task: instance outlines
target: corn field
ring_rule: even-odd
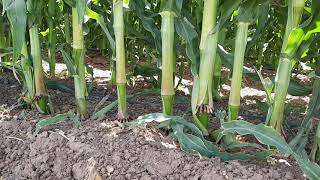
[[[0,5],[0,93],[0,125],[3,132],[1,143],[0,160],[5,163],[10,147],[5,145],[6,140],[32,143],[46,136],[50,138],[54,130],[64,127],[65,132],[58,132],[69,144],[78,140],[77,134],[74,141],[66,133],[99,124],[104,127],[121,128],[124,134],[142,128],[170,137],[173,143],[189,156],[196,155],[212,159],[217,158],[223,163],[228,161],[267,162],[271,159],[285,159],[295,164],[300,175],[295,179],[320,180],[320,0],[39,0],[1,0]],[[116,177],[111,174],[121,170],[94,162],[91,157],[87,164],[90,172],[83,176],[77,175],[78,166],[74,166],[68,175],[55,175],[55,161],[48,165],[49,160],[33,166],[35,174],[21,176],[26,168],[11,170],[9,164],[0,165],[0,179],[69,179],[142,179],[142,175],[134,177]],[[10,121],[15,122],[18,117],[19,123],[29,123],[31,130],[28,135],[20,135],[28,129],[15,125],[11,128],[21,131],[19,136],[12,136],[3,124]],[[169,179],[169,175],[163,176],[155,174],[149,179]],[[36,170],[43,166],[50,166],[49,171],[41,172]],[[89,140],[105,139],[104,135]],[[82,144],[74,149],[87,149]],[[209,179],[219,178],[212,175],[207,175]],[[300,109],[291,108],[300,103]],[[192,179],[190,175],[179,179]],[[249,102],[246,96],[255,97]],[[252,174],[250,179],[260,179]],[[284,176],[278,179],[291,179]],[[65,104],[71,104],[62,110]],[[171,179],[180,178],[173,175]],[[105,170],[107,176],[102,175]],[[15,87],[17,92],[13,93]]]

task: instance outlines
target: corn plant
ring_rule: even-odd
[[[193,95],[196,100],[196,106],[194,118],[196,120],[197,124],[201,129],[205,131],[208,127],[208,114],[213,112],[212,90],[213,72],[217,47],[218,39],[218,33],[213,31],[216,25],[217,18],[218,4],[219,4],[217,0],[206,0],[205,2],[204,0],[203,20],[202,26],[200,46],[199,45],[200,53],[200,60],[199,75],[195,81],[194,89],[196,87],[193,91]]]

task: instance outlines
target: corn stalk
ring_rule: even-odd
[[[167,10],[168,11],[163,11],[160,13],[162,18],[161,26],[162,48],[162,74],[161,91],[163,107],[163,113],[166,115],[171,115],[173,114],[173,110],[174,88],[174,51],[173,53],[174,47],[174,20],[175,14],[173,11]]]
[[[72,7],[72,11],[73,43],[73,56],[76,68],[76,73],[74,76],[75,93],[76,101],[78,109],[78,113],[83,117],[87,116],[87,104],[86,100],[87,92],[85,77],[85,50],[84,43],[83,26],[84,16],[86,4],[86,0],[82,0],[80,1],[76,1],[76,3],[75,7]]]
[[[35,89],[35,97],[36,105],[38,109],[41,113],[47,113],[47,97],[46,88],[44,80],[44,74],[42,64],[41,50],[39,36],[39,25],[41,18],[39,15],[40,14],[44,4],[41,1],[40,3],[34,0],[28,0],[27,3],[27,8],[29,16],[28,17],[28,23],[30,42],[30,47],[31,45],[30,51],[31,59],[32,57],[34,75]]]
[[[231,90],[229,100],[229,120],[237,120],[240,107],[240,96],[243,72],[244,58],[247,42],[247,38],[249,22],[244,22],[240,21],[237,26],[237,31],[235,43],[235,53],[234,58],[233,71],[231,85]]]
[[[274,103],[269,109],[269,113],[271,113],[270,118],[266,120],[267,125],[271,126],[279,132],[283,131],[283,116],[286,97],[291,76],[292,67],[294,63],[293,59],[286,56],[281,56],[279,63],[275,80]],[[281,53],[284,53],[288,46],[288,42],[289,36],[293,29],[298,27],[300,23],[302,15],[304,10],[305,2],[304,0],[289,0],[288,9],[288,16],[285,34],[284,36],[282,48]]]
[[[56,61],[55,57],[56,49],[56,39],[55,24],[54,20],[56,15],[55,8],[56,10],[56,0],[49,0],[48,9],[48,15],[49,35],[48,40],[49,44],[48,51],[48,59],[50,72],[50,76],[53,77],[55,76],[55,71]]]
[[[197,114],[194,117],[198,126],[207,129],[208,127],[208,114],[213,112],[212,87],[213,75],[213,71],[214,67],[217,48],[218,38],[218,32],[213,33],[213,29],[214,29],[216,25],[218,4],[218,0],[205,0],[204,3],[203,17],[201,38],[200,45],[199,50],[200,48],[200,60],[199,75],[198,79],[199,87],[198,92],[195,92],[197,97],[197,111],[196,109]]]
[[[117,86],[118,102],[118,113],[117,118],[122,121],[128,118],[127,112],[126,93],[126,82],[127,84],[125,65],[126,65],[125,58],[125,54],[124,33],[124,27],[123,6],[123,1],[121,0],[113,0],[113,7],[114,23],[113,25],[115,34],[116,54],[116,82]]]

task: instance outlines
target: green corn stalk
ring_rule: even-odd
[[[166,115],[171,115],[173,114],[173,110],[174,88],[174,51],[173,53],[174,47],[173,48],[174,42],[174,21],[175,13],[171,11],[163,11],[159,14],[161,14],[162,20],[161,25],[162,47],[162,72],[161,79],[162,77],[161,87],[161,91],[163,107],[163,113]]]
[[[42,65],[41,49],[40,44],[39,35],[39,31],[38,26],[39,28],[40,19],[39,14],[41,13],[44,3],[33,0],[28,0],[27,2],[28,20],[29,35],[31,48],[30,49],[30,56],[32,60],[33,64],[34,79],[35,87],[35,99],[34,97],[35,103],[37,108],[40,113],[47,113],[47,95],[46,88],[44,80],[44,73]]]
[[[71,31],[70,26],[71,28],[70,17],[70,8],[69,6],[65,4],[64,7],[63,13],[64,25],[64,34],[66,42],[69,45],[71,45]]]
[[[113,8],[114,22],[113,26],[115,34],[116,50],[116,79],[118,99],[118,113],[117,117],[119,120],[123,120],[127,118],[127,113],[126,92],[126,86],[127,80],[126,82],[125,57],[125,53],[124,32],[124,27],[123,6],[123,1],[121,0],[113,0]]]
[[[5,48],[6,46],[6,41],[5,32],[4,17],[0,15],[0,48]]]
[[[26,41],[23,41],[21,52],[21,65],[24,76],[24,84],[26,91],[25,99],[24,99],[27,103],[32,104],[32,101],[35,95],[35,87],[32,68],[32,63],[29,57]]]
[[[49,56],[48,58],[50,73],[49,73],[51,77],[54,77],[55,75],[55,71],[56,61],[55,57],[56,47],[56,34],[55,30],[54,19],[56,15],[55,11],[56,7],[56,0],[49,0],[48,8],[48,12],[49,18],[48,16],[49,33],[48,42],[49,40],[48,55]]]
[[[293,60],[283,55],[280,59],[275,80],[275,90],[274,103],[269,109],[269,113],[271,113],[270,119],[266,120],[267,125],[271,126],[279,132],[281,132],[283,128],[283,117],[285,102],[291,75]],[[285,34],[284,36],[282,48],[281,52],[284,53],[287,47],[288,43],[288,38],[293,29],[298,27],[300,23],[302,15],[304,10],[305,2],[304,0],[289,0],[288,11],[288,16]]]
[[[247,44],[248,32],[248,28],[250,24],[256,20],[259,14],[259,11],[257,11],[258,5],[259,7],[260,1],[258,0],[251,0],[249,1],[244,1],[241,5],[239,9],[239,16],[237,17],[238,21],[237,26],[237,30],[235,40],[235,49],[233,66],[233,70],[231,84],[231,90],[229,98],[228,115],[229,121],[238,119],[238,114],[240,107],[241,83],[242,85],[243,68],[246,49]]]
[[[31,57],[33,61],[34,76],[36,91],[35,97],[37,101],[38,106],[38,110],[42,113],[46,113],[47,112],[46,107],[47,107],[46,98],[47,97],[45,85],[44,80],[44,76],[42,64],[41,51],[39,37],[38,25],[34,24],[30,26],[29,27],[29,31],[31,50],[30,48],[31,53]]]
[[[80,14],[79,6],[75,6],[77,7],[72,7],[72,12],[73,44],[73,57],[75,62],[76,70],[76,75],[74,75],[75,94],[77,106],[78,108],[78,112],[82,117],[86,117],[88,113],[87,110],[87,104],[86,100],[87,92],[85,77],[85,50],[84,45],[83,24],[83,15]],[[77,3],[81,3],[80,1],[78,2],[77,0]]]
[[[213,112],[212,87],[213,75],[213,71],[215,62],[216,52],[217,52],[218,32],[212,33],[216,25],[218,4],[218,0],[205,0],[204,3],[203,18],[201,38],[200,45],[199,50],[200,48],[200,57],[199,80],[199,90],[197,94],[197,114],[194,116],[196,124],[200,127],[208,128],[208,114]]]
[[[242,79],[243,70],[244,58],[247,42],[248,27],[250,23],[246,22],[240,21],[237,26],[237,31],[235,43],[235,48],[234,61],[232,78],[231,85],[231,90],[229,100],[229,120],[237,120],[240,107],[240,95]]]
[[[216,100],[220,100],[221,98],[219,92],[220,83],[221,79],[221,72],[222,64],[220,56],[219,56],[217,52],[214,68],[213,77],[213,83],[212,88],[213,92],[213,98]],[[219,33],[218,42],[219,44],[223,44],[225,40],[226,36],[227,29],[223,28],[225,29],[221,29]]]

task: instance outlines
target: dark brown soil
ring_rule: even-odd
[[[203,180],[220,179],[249,179],[253,180],[274,179],[306,179],[295,162],[289,159],[282,160],[276,159],[249,161],[235,161],[223,162],[216,158],[207,158],[188,154],[180,150],[177,144],[169,137],[163,135],[160,130],[153,127],[125,128],[121,125],[113,121],[116,111],[109,112],[102,121],[95,121],[85,120],[79,128],[71,122],[66,122],[46,128],[34,138],[33,134],[36,122],[48,116],[41,115],[32,110],[26,110],[21,107],[10,108],[17,104],[17,100],[21,91],[21,87],[13,77],[11,73],[0,74],[0,180],[39,179],[65,180],[70,179],[150,179],[199,179]],[[161,112],[161,98],[155,94],[131,99],[128,103],[129,114],[132,118],[136,118],[147,113]],[[49,90],[57,114],[66,112],[75,108],[73,95],[55,90]],[[107,86],[95,86],[89,100],[89,109],[92,113],[95,106],[106,94],[110,94],[109,103],[116,99],[114,91]],[[253,104],[244,103],[240,114],[245,118],[258,122],[263,120],[263,113]],[[184,97],[177,97],[179,103],[175,104],[175,114],[190,120],[189,103]],[[215,109],[226,109],[227,99],[215,104]],[[261,97],[249,96],[244,101],[254,100]],[[72,81],[65,80],[66,84],[72,86]],[[129,89],[129,94],[139,91]]]

